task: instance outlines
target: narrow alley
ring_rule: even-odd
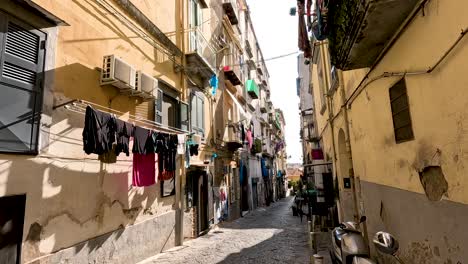
[[[208,234],[186,242],[183,246],[175,248],[139,263],[141,264],[160,263],[254,263],[309,263],[306,219],[301,223],[300,218],[292,216],[290,207],[292,203],[292,197],[288,197],[273,204],[269,207],[256,210],[242,218],[237,219],[236,221],[224,223],[221,227],[211,230]]]

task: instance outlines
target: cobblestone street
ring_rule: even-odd
[[[292,198],[288,197],[265,208],[261,208],[235,221],[223,224],[218,228],[199,238],[185,242],[183,246],[172,249],[139,263],[141,264],[160,263],[267,263],[309,263],[309,257],[307,239],[307,221],[304,217],[302,224],[299,217],[293,217],[290,208]]]

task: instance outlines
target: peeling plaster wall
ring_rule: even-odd
[[[468,255],[458,249],[465,248],[467,234],[462,227],[466,222],[465,210],[468,203],[468,183],[466,179],[467,154],[468,148],[466,121],[468,114],[468,100],[466,94],[467,75],[468,39],[464,38],[433,73],[421,75],[405,76],[414,136],[414,140],[398,144],[395,143],[389,95],[389,88],[402,77],[384,78],[371,83],[353,103],[350,111],[351,127],[351,142],[355,175],[362,180],[362,200],[368,220],[370,240],[376,231],[385,230],[395,234],[401,243],[401,256],[409,263],[454,263],[468,259]],[[465,14],[468,7],[466,2],[451,2],[432,0],[427,3],[424,9],[424,17],[420,12],[372,73],[370,79],[385,72],[398,72],[424,70],[433,65],[447,50],[458,37],[461,29],[468,27],[468,19]],[[351,92],[360,81],[359,78],[351,80],[351,74],[345,75],[346,90]],[[440,168],[431,171],[427,168]]]
[[[153,118],[153,103],[119,95],[115,87],[99,85],[99,70],[104,55],[115,54],[138,69],[163,79],[180,90],[180,75],[173,72],[172,62],[153,47],[132,32],[94,1],[77,0],[61,1],[37,0],[38,4],[67,22],[68,26],[39,28],[48,33],[45,86],[44,111],[42,119],[40,155],[34,156],[0,154],[0,196],[26,194],[26,207],[23,238],[22,263],[58,263],[62,262],[87,263],[86,255],[91,253],[81,250],[82,245],[100,239],[105,245],[91,255],[96,262],[129,263],[130,250],[147,256],[158,252],[162,247],[174,245],[173,230],[175,217],[173,212],[174,197],[161,198],[159,184],[144,188],[131,187],[132,167],[132,158],[121,154],[116,164],[104,164],[99,161],[97,155],[87,155],[83,152],[82,134],[85,116],[70,112],[62,108],[52,111],[52,106],[73,99],[84,99],[128,113]],[[8,2],[2,8],[36,25],[35,17],[27,16],[20,8]],[[145,10],[155,18],[162,12],[177,13],[175,6],[168,3],[167,8],[158,9],[153,5],[151,10]],[[174,21],[158,20],[154,22],[165,29],[174,27]],[[132,240],[141,252],[125,244]],[[116,246],[120,248],[120,253],[112,253]],[[122,237],[115,236],[115,232],[122,232]],[[155,229],[146,232],[143,227]],[[101,238],[105,234],[112,234],[105,238]]]

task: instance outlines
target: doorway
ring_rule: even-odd
[[[249,210],[248,195],[248,180],[247,167],[244,165],[242,165],[240,173],[241,185],[241,210],[244,212]]]
[[[1,232],[0,237],[0,263],[14,263],[19,264],[21,259],[21,252],[23,231],[25,207],[26,199],[26,195],[16,195],[14,196],[0,197],[0,228]]]
[[[208,229],[208,178],[206,172],[200,170],[193,172],[192,178],[196,187],[194,195],[194,198],[196,202],[197,208],[197,223],[198,235],[207,229]]]

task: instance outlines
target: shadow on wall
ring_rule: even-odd
[[[168,206],[173,204],[173,197],[161,198],[159,184],[144,188],[132,188],[129,176],[132,170],[132,160],[121,153],[116,164],[101,164],[96,155],[87,156],[83,151],[81,133],[84,123],[84,116],[61,108],[52,111],[50,105],[44,107],[44,112],[52,116],[51,124],[41,128],[41,138],[49,137],[41,152],[37,157],[0,154],[0,159],[5,160],[0,165],[0,173],[6,175],[4,185],[6,195],[27,194],[23,241],[23,261],[29,261],[45,253],[54,252],[98,236],[117,230],[117,238],[123,231],[123,227],[134,224],[138,216],[143,215],[149,216],[162,213],[154,211],[156,206]],[[76,63],[45,73],[46,77],[55,76],[55,92],[63,92],[66,97],[84,99],[102,104],[118,92],[114,87],[99,87],[99,72]],[[131,114],[138,114],[138,111],[149,112],[143,108],[152,109],[151,104],[142,107],[136,102],[122,96],[113,100],[112,107]],[[111,236],[110,233],[99,238],[97,242],[80,244],[77,249],[88,248],[89,252],[95,250]],[[96,89],[103,89],[99,93]],[[155,204],[158,197],[159,204]]]
[[[138,50],[143,61],[150,62],[154,65],[153,69],[160,71],[160,76],[156,76],[156,78],[163,76],[167,76],[176,77],[173,71],[174,67],[173,62],[169,59],[167,55],[155,48],[153,48],[153,52],[150,54],[144,50],[137,44],[135,40],[141,41],[142,37],[129,36],[126,32],[128,28],[116,20],[112,20],[113,17],[108,12],[93,1],[87,0],[84,1],[72,0],[76,6],[91,16],[98,23],[114,33],[117,37],[106,38],[84,39],[74,39],[65,41],[65,43],[69,43],[71,44],[81,42],[95,42],[97,41],[102,42],[108,40],[112,40],[119,39],[130,45],[131,49]],[[130,49],[119,45],[116,50],[125,51],[130,51]],[[177,82],[175,86],[180,85]],[[134,35],[133,31],[131,35]],[[102,55],[108,55],[107,53]]]

